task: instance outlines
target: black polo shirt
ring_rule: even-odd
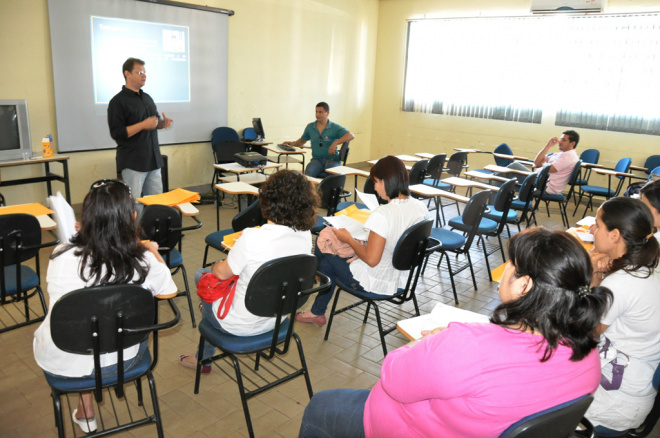
[[[126,127],[140,122],[151,116],[158,115],[156,106],[152,98],[146,93],[141,90],[135,92],[123,86],[122,91],[113,97],[109,103],[107,112],[110,134],[117,144],[117,150],[116,159],[118,172],[126,168],[140,172],[147,172],[163,167],[163,162],[159,147],[157,129],[151,130],[142,130],[128,139]]]

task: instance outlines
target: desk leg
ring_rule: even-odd
[[[46,181],[47,185],[47,190],[48,196],[52,196],[52,191],[51,180],[48,180]],[[49,162],[44,162],[45,170],[45,175],[48,176],[50,175],[50,169]]]
[[[65,197],[68,203],[71,204],[70,186],[69,183],[68,161],[68,160],[65,160],[61,162],[63,166],[63,175],[65,187]]]

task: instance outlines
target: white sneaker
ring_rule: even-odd
[[[77,410],[76,408],[72,413],[72,418],[73,422],[77,424],[83,432],[88,434],[97,430],[97,423],[95,417],[84,419],[80,419],[76,418]]]

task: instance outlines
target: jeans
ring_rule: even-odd
[[[308,164],[305,170],[305,174],[312,177],[324,178],[330,175],[329,173],[325,172],[325,169],[341,165],[341,162],[336,160],[332,158],[326,158],[322,159],[318,158],[313,158]]]
[[[315,316],[324,315],[327,309],[329,303],[332,298],[336,285],[336,280],[341,279],[342,283],[358,291],[364,291],[363,287],[354,278],[350,270],[350,266],[346,259],[335,255],[321,252],[317,245],[315,252],[318,262],[317,267],[318,271],[328,276],[331,281],[331,287],[325,292],[318,294],[312,306],[311,311]]]
[[[133,196],[136,200],[139,197],[163,193],[163,189],[161,173],[161,169],[157,169],[149,172],[140,172],[125,168],[121,172],[123,181],[130,187]],[[138,216],[142,213],[143,205],[136,201],[136,209]]]
[[[369,395],[370,390],[342,389],[335,389],[318,392],[313,396],[305,410],[298,438],[365,438],[365,433],[363,420],[366,401]]]

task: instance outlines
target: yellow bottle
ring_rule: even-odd
[[[42,140],[42,146],[43,156],[44,158],[48,158],[53,156],[52,141],[49,137],[44,137]]]

